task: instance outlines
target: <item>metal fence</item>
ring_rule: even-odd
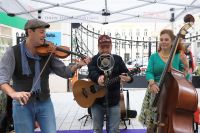
[[[156,51],[157,51],[159,41],[159,37],[151,37],[144,36],[146,37],[132,36],[127,36],[122,34],[124,33],[113,33],[115,34],[108,33],[108,34],[112,39],[113,50],[112,51],[113,54],[116,54],[121,56],[126,63],[127,61],[132,60],[140,58],[150,57],[150,55]],[[92,56],[98,52],[98,49],[97,40],[100,34],[105,34],[105,31],[104,33],[100,33],[100,31],[96,31],[94,28],[90,29],[89,30],[88,26],[84,26],[80,23],[79,26],[75,27],[72,26],[72,46],[73,46],[72,50],[77,51],[77,50],[82,53],[87,55]],[[200,35],[198,31],[196,32],[187,34],[185,40],[186,43],[190,43],[193,45],[197,45],[197,43],[200,39]]]
[[[133,36],[127,36],[122,34],[124,33],[113,33],[115,34],[108,33],[112,40],[113,50],[112,48],[112,53],[115,54],[120,55],[126,63],[135,59],[144,58],[148,58],[151,54],[157,50],[158,45],[159,41],[159,37],[151,37],[143,36],[145,37]],[[82,24],[78,23],[72,23],[71,26],[71,50],[75,52],[81,53],[85,55],[91,56],[91,57],[98,52],[98,46],[97,44],[99,35],[105,33],[102,33],[93,28],[89,30],[88,26],[83,26]],[[187,34],[185,39],[186,43],[190,43],[192,45],[196,45],[193,47],[197,54],[200,49],[200,35],[198,31],[196,31],[196,32],[192,34],[192,33]],[[16,33],[17,44],[23,40],[25,36],[23,32],[20,36],[19,33]],[[72,54],[72,59],[77,57],[73,56]],[[194,56],[198,56],[196,55],[194,54]]]

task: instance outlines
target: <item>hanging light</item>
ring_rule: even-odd
[[[175,20],[174,15],[174,11],[175,9],[174,8],[170,8],[171,15],[170,22],[174,22]]]
[[[41,16],[42,10],[38,10],[38,19],[41,19]]]

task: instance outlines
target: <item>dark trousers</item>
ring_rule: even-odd
[[[8,126],[11,124],[13,124],[12,111],[12,98],[8,96],[7,97],[7,107],[6,108],[7,112],[7,116]]]
[[[6,113],[2,113],[1,115],[0,113],[0,133],[6,133],[7,121],[7,117]]]
[[[13,126],[12,110],[12,98],[8,96],[7,95],[7,100],[6,113],[4,113],[0,114],[0,133],[6,133],[7,129],[9,131],[13,130],[14,127]]]

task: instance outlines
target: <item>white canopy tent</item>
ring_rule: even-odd
[[[36,18],[40,18],[45,21],[50,23],[62,21],[67,22],[80,22],[84,23],[86,22],[106,24],[110,23],[133,22],[150,22],[154,21],[165,22],[172,22],[182,18],[188,13],[192,14],[196,14],[200,12],[200,0],[181,0],[177,1],[173,0],[56,0],[58,1],[52,0],[0,0],[0,12],[4,12],[11,16],[17,16],[28,19]]]

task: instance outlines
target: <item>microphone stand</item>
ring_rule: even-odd
[[[108,87],[109,87],[108,84],[110,76],[109,71],[104,71],[104,75],[105,85],[105,90],[106,94],[105,92],[105,98],[106,112],[106,129],[107,133],[109,133],[109,105],[108,94],[109,96]]]

